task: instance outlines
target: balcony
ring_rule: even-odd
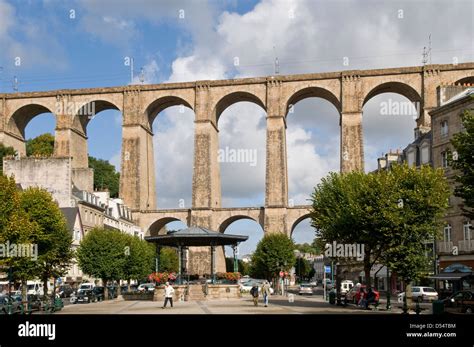
[[[474,251],[474,240],[462,240],[458,242],[459,247],[459,251],[462,252],[470,252]]]
[[[441,241],[437,243],[438,253],[451,253],[453,245],[453,242],[450,241],[450,242]]]

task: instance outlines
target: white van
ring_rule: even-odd
[[[39,281],[27,281],[27,294],[36,295],[44,295],[43,284],[43,282]],[[48,292],[50,292],[53,287],[53,284],[48,282]]]
[[[340,288],[341,294],[345,294],[345,293],[349,292],[349,291],[354,285],[353,281],[347,280],[345,280],[341,282]]]

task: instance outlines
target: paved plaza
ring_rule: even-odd
[[[317,295],[313,296],[294,296],[294,302],[290,302],[288,297],[275,295],[271,297],[270,302],[268,307],[264,307],[262,300],[259,301],[259,305],[255,307],[251,298],[248,294],[239,299],[206,300],[202,301],[176,301],[173,308],[162,309],[163,302],[151,301],[125,301],[121,298],[110,301],[96,303],[67,305],[64,309],[56,314],[373,314],[388,313],[385,309],[385,303],[382,303],[379,310],[375,310],[369,311],[358,308],[353,305],[349,305],[345,307],[333,305],[331,305],[323,300],[322,296]],[[431,313],[431,304],[422,304],[423,309],[422,314]],[[401,305],[395,304],[393,308],[390,312],[395,314],[402,312]]]

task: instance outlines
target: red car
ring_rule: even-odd
[[[363,290],[365,291],[365,295],[367,294],[367,290],[366,285],[362,285],[358,286],[354,286],[346,295],[346,298],[347,302],[353,302],[354,304],[358,304],[361,298],[361,291]],[[380,293],[374,289],[371,290],[375,293],[375,301],[378,302],[380,298]]]

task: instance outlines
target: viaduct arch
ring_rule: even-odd
[[[286,149],[286,117],[293,104],[307,97],[316,96],[330,101],[340,113],[340,171],[363,170],[362,107],[371,98],[381,93],[390,92],[402,94],[412,101],[420,102],[422,112],[417,120],[417,127],[427,127],[431,124],[428,112],[439,105],[438,87],[442,85],[474,82],[474,62],[454,65],[435,65],[369,70],[361,70],[223,80],[146,85],[5,94],[0,94],[0,143],[13,147],[23,156],[25,152],[24,129],[29,121],[40,113],[51,112],[56,117],[55,156],[72,156],[74,170],[87,170],[87,124],[92,115],[106,109],[116,109],[122,112],[122,147],[120,197],[133,209],[134,217],[147,232],[158,232],[161,223],[167,220],[180,220],[191,226],[197,225],[223,232],[227,224],[238,218],[249,218],[258,222],[265,232],[283,232],[290,235],[295,225],[307,215],[309,206],[289,206]],[[229,106],[240,101],[249,101],[260,105],[266,112],[266,165],[265,206],[258,208],[236,208],[226,209],[221,207],[220,175],[217,154],[219,141],[217,124],[221,113]],[[156,207],[152,133],[152,122],[160,111],[178,104],[193,110],[195,115],[195,145],[192,190],[192,205],[191,209],[161,210]]]

